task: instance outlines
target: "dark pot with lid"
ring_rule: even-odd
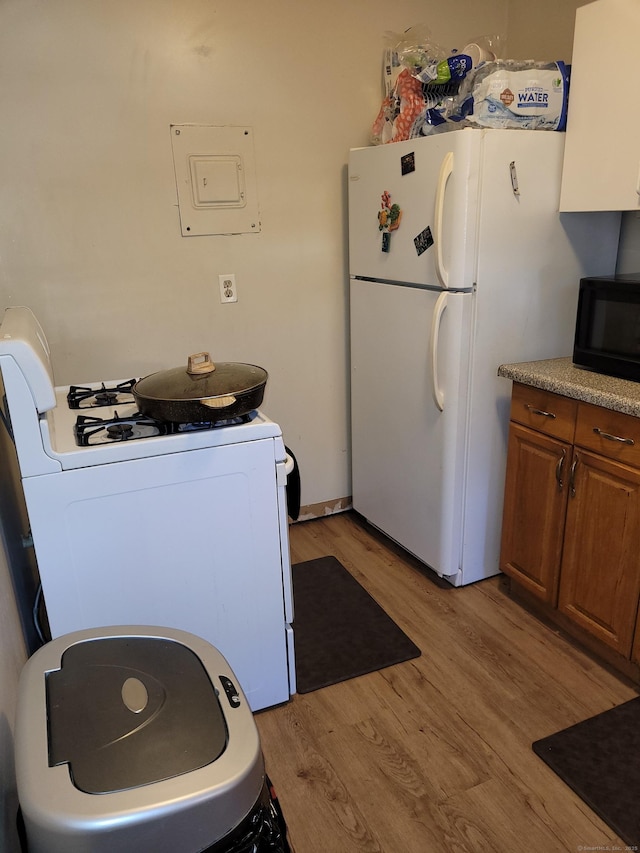
[[[268,375],[264,369],[255,365],[231,362],[212,362],[209,353],[203,352],[189,356],[187,366],[156,372],[137,381],[132,390],[139,411],[146,416],[159,420],[180,423],[215,422],[242,417],[260,406],[263,398]]]

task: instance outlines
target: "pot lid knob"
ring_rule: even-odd
[[[209,352],[200,352],[189,356],[188,359],[187,373],[193,375],[198,375],[210,373],[216,369],[215,364],[211,361]]]

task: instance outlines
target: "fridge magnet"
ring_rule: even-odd
[[[414,243],[418,257],[422,254],[434,244],[434,239],[430,227],[427,227],[419,234],[414,239]]]
[[[402,216],[402,212],[398,204],[391,204],[391,197],[389,191],[383,191],[381,198],[381,210],[378,211],[378,225],[379,229],[382,233],[382,252],[389,252],[390,248],[390,238],[391,232],[398,229]]]
[[[413,151],[401,157],[401,173],[403,176],[411,173],[415,171],[415,155]]]

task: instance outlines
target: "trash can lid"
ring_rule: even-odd
[[[60,669],[46,673],[49,767],[68,762],[73,785],[81,791],[98,794],[120,791],[172,778],[210,764],[223,753],[227,745],[227,726],[216,692],[200,659],[192,650],[176,641],[153,637],[111,637],[78,642],[63,652]]]

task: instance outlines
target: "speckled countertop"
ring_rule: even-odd
[[[635,416],[640,418],[640,383],[616,378],[577,367],[572,362],[570,357],[500,365],[498,375],[520,383],[552,392],[571,398]]]

